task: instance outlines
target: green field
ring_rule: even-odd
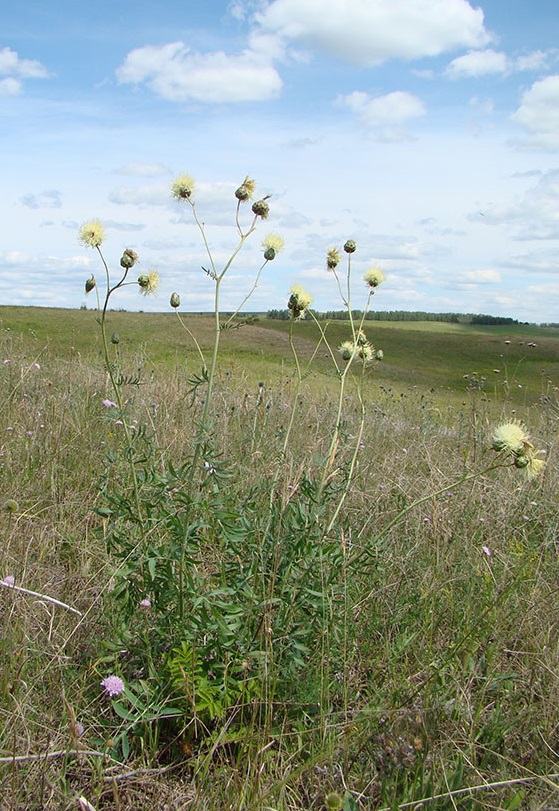
[[[393,387],[399,394],[417,388],[422,394],[434,389],[440,401],[456,403],[474,388],[495,403],[508,403],[518,408],[529,407],[548,394],[559,378],[559,330],[526,325],[504,326],[480,326],[435,322],[409,322],[375,321],[366,323],[366,334],[376,347],[384,350],[384,361],[375,368],[370,380],[371,391],[376,393],[376,386]],[[7,341],[25,341],[29,351],[67,359],[78,356],[93,360],[100,355],[101,347],[95,312],[58,309],[1,307],[0,324]],[[108,314],[108,329],[119,333],[123,355],[129,364],[141,365],[145,372],[157,371],[186,362],[197,363],[193,343],[178,324],[174,313],[157,314],[113,312]],[[223,333],[221,367],[240,368],[270,382],[284,374],[289,363],[288,322],[258,317],[257,323]],[[319,336],[316,325],[308,319],[296,325],[298,348],[303,357],[310,357],[315,350]],[[203,348],[210,347],[213,335],[213,316],[185,314],[186,322],[196,334]],[[322,347],[313,366],[314,383],[328,385],[333,365]],[[326,335],[335,348],[351,334],[348,323],[334,321],[327,326]]]
[[[203,366],[195,343],[174,314],[108,313],[106,354],[94,311],[4,307],[0,309],[0,470],[2,494],[0,501],[0,808],[15,811],[168,811],[274,811],[549,810],[559,807],[559,646],[558,569],[559,331],[521,325],[506,328],[437,323],[368,322],[367,337],[385,356],[380,363],[340,365],[339,345],[350,337],[348,323],[322,324],[332,355],[313,320],[286,322],[259,317],[253,324],[223,331],[215,378]],[[181,315],[207,359],[216,336],[210,315]]]

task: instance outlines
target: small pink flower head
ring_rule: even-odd
[[[119,677],[114,675],[110,675],[103,680],[101,684],[107,694],[111,697],[116,697],[124,691],[125,687],[123,680]]]
[[[117,403],[114,402],[109,399],[103,399],[102,404],[107,408],[116,408],[118,407]]]
[[[139,607],[143,609],[147,609],[151,608],[151,601],[147,598],[143,598],[139,603]]]
[[[482,550],[487,557],[492,557],[492,553],[489,547],[484,545],[483,547],[482,545]]]
[[[15,585],[15,577],[12,575],[7,575],[2,581],[3,584],[7,586],[12,587]]]

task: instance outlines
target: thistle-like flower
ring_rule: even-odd
[[[271,233],[264,238],[262,245],[265,250],[264,253],[264,258],[268,261],[272,261],[275,257],[284,247],[284,240],[279,234]]]
[[[184,174],[177,177],[172,184],[171,189],[172,196],[179,201],[188,200],[193,193],[196,185],[195,180],[189,175]]]
[[[545,461],[541,459],[537,458],[537,454],[541,452],[530,452],[524,456],[518,457],[515,461],[515,465],[521,468],[526,478],[530,480],[536,477],[542,473],[545,466]]]
[[[104,240],[105,236],[104,225],[97,219],[88,222],[81,226],[79,233],[79,241],[87,247],[98,248]]]
[[[288,303],[288,308],[292,313],[292,317],[295,319],[300,319],[304,317],[306,311],[312,302],[312,297],[303,289],[301,285],[296,284],[291,288]]]
[[[520,456],[524,454],[525,450],[532,447],[529,436],[523,424],[516,420],[499,425],[495,430],[492,439],[492,446],[495,451]]]
[[[338,265],[341,259],[340,252],[335,248],[331,248],[327,253],[327,257],[326,262],[328,270],[334,270]]]
[[[339,351],[341,355],[343,360],[348,361],[352,359],[354,355],[355,351],[355,346],[353,342],[348,340],[343,342],[339,347],[338,351]]]
[[[252,198],[254,193],[256,184],[254,180],[247,176],[244,180],[240,187],[237,188],[235,192],[235,197],[241,202],[245,202]]]
[[[145,296],[156,293],[159,287],[160,279],[157,270],[153,269],[146,274],[139,275],[138,284],[140,288],[140,293]]]
[[[364,274],[363,278],[367,285],[373,289],[379,285],[385,280],[385,276],[382,270],[376,267],[372,267]]]

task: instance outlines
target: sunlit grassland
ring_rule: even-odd
[[[338,527],[342,545],[362,555],[343,593],[326,606],[337,632],[320,638],[279,720],[235,726],[236,714],[211,724],[207,736],[181,736],[165,722],[136,741],[129,762],[114,755],[114,739],[133,724],[100,695],[100,682],[113,662],[114,605],[107,599],[117,571],[107,546],[100,488],[106,462],[121,448],[122,429],[113,409],[102,402],[113,397],[102,361],[95,312],[6,307],[1,309],[0,418],[0,579],[12,574],[18,584],[83,612],[81,617],[42,598],[0,588],[0,809],[76,809],[81,795],[99,809],[240,809],[289,811],[324,808],[331,792],[344,799],[344,811],[408,808],[449,809],[542,809],[558,807],[559,691],[558,517],[559,339],[553,330],[437,324],[367,323],[367,336],[386,356],[365,378],[366,418],[354,480]],[[205,491],[208,500],[220,489],[248,516],[266,508],[278,469],[277,500],[284,507],[297,503],[311,477],[320,475],[336,413],[333,367],[322,344],[297,396],[297,418],[287,454],[282,445],[296,382],[285,323],[261,318],[254,324],[224,332],[216,392],[215,461],[229,477]],[[174,315],[114,312],[108,315],[109,332],[118,331],[122,369],[140,382],[122,387],[130,422],[155,437],[158,470],[187,458],[204,393],[189,394],[189,380],[201,367],[194,347]],[[544,476],[528,482],[514,469],[498,470],[441,493],[448,484],[491,463],[490,435],[496,420],[525,417],[535,444],[547,452]],[[355,444],[360,408],[349,385],[343,411],[340,468],[348,464],[342,446]],[[314,356],[319,331],[310,320],[295,324],[295,341],[302,360]],[[204,348],[212,343],[212,318],[187,314],[183,316]],[[198,564],[208,577],[223,553],[222,538],[207,531],[207,558]],[[348,336],[348,324],[331,323],[325,333],[334,347]],[[391,527],[399,511],[425,498]],[[133,630],[146,630],[139,615]],[[122,665],[135,673],[123,651]],[[78,741],[74,720],[84,726]],[[312,500],[308,528],[314,528]]]

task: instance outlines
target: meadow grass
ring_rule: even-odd
[[[192,343],[170,315],[108,313],[109,331],[119,330],[120,367],[142,381],[121,387],[126,411],[102,404],[113,397],[93,312],[1,308],[4,360],[0,372],[3,409],[0,415],[2,489],[0,574],[35,594],[0,587],[2,626],[0,678],[0,807],[8,809],[336,809],[542,809],[558,806],[559,620],[557,429],[559,424],[557,339],[534,328],[449,329],[369,324],[366,331],[387,358],[363,384],[367,415],[362,430],[358,380],[348,379],[334,465],[327,467],[339,385],[321,349],[309,375],[298,384],[284,323],[265,320],[223,334],[210,432],[202,451],[206,470],[195,489],[178,470],[192,455],[205,404],[201,388],[188,393],[198,363]],[[526,482],[517,469],[497,470],[448,488],[494,459],[490,438],[496,420],[527,418],[535,445],[548,451],[544,475]],[[156,598],[169,601],[165,551],[180,536],[197,557],[190,568],[167,569],[189,574],[199,594],[188,594],[180,623],[157,611]],[[140,532],[137,523],[118,512],[133,509],[127,448],[132,448],[146,515],[147,539],[123,546]],[[208,671],[196,653],[205,642],[189,630],[201,611],[227,665],[224,675],[217,657]],[[356,441],[359,452],[342,510],[326,534],[331,515],[318,490],[339,500]],[[301,362],[314,355],[316,325],[297,323],[295,340]],[[111,701],[99,684],[115,667],[127,683],[127,694]],[[202,346],[211,347],[212,322],[204,316],[186,316]],[[135,596],[125,614],[126,595],[152,582],[152,607],[142,614]],[[249,654],[233,684],[234,650],[243,640]],[[267,652],[266,696],[258,688],[261,649]],[[138,438],[123,451],[123,413]],[[333,345],[347,337],[347,324],[328,326]],[[500,366],[510,385],[493,385],[492,369]],[[165,647],[164,633],[184,646],[180,655]],[[293,397],[297,408],[286,448]],[[254,578],[243,575],[256,559]]]

